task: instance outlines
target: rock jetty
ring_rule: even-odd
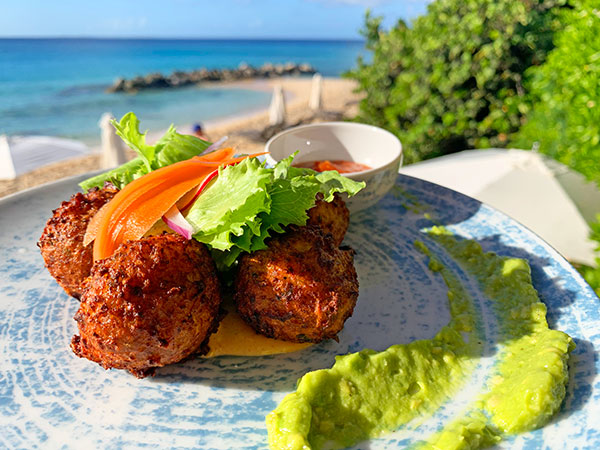
[[[110,93],[120,92],[133,93],[147,89],[176,88],[207,82],[224,81],[234,81],[247,79],[264,78],[298,75],[309,75],[317,72],[310,64],[303,63],[299,64],[294,63],[278,64],[266,63],[258,68],[242,63],[235,69],[210,69],[203,68],[189,72],[175,71],[171,74],[166,76],[160,73],[152,73],[145,76],[138,76],[131,79],[119,78],[106,91]]]

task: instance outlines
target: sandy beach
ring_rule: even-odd
[[[272,90],[274,86],[281,83],[286,97],[287,126],[293,126],[297,124],[342,119],[353,117],[356,113],[360,96],[353,92],[356,86],[354,81],[340,78],[324,78],[322,93],[322,112],[316,116],[308,107],[312,78],[276,78],[267,80],[255,80],[236,82],[235,85],[249,89]],[[204,121],[204,127],[209,139],[214,141],[223,136],[229,136],[227,143],[243,153],[260,152],[267,140],[260,134],[268,125],[268,109],[213,121]],[[55,163],[42,167],[20,176],[13,180],[0,181],[0,197],[60,179],[100,169],[100,142],[89,156]],[[155,139],[161,136],[164,130],[150,130],[149,140]],[[192,117],[189,125],[178,127],[178,131],[183,133],[191,131],[193,119]],[[221,87],[234,84],[220,83]],[[129,155],[132,159],[135,155],[132,151]],[[100,140],[100,130],[98,134]]]

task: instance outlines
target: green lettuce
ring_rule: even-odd
[[[85,180],[79,186],[85,191],[95,187],[103,187],[106,181],[111,183],[120,189],[135,179],[159,168],[190,158],[203,152],[211,144],[194,136],[178,134],[172,125],[161,139],[153,145],[146,144],[146,133],[139,132],[139,120],[133,112],[129,112],[122,117],[120,121],[113,120],[112,123],[117,133],[129,147],[137,153],[138,157],[116,168]]]
[[[274,168],[267,168],[255,158],[250,158],[237,165],[221,169],[217,178],[198,198],[187,214],[186,219],[194,228],[194,238],[208,245],[220,270],[224,270],[233,265],[242,252],[251,252],[266,248],[265,240],[275,233],[283,233],[287,225],[305,225],[308,218],[307,212],[315,203],[317,193],[322,193],[326,201],[332,201],[335,192],[343,192],[352,197],[365,186],[365,182],[356,182],[342,176],[335,171],[319,173],[311,170],[292,167],[293,155],[279,162]]]

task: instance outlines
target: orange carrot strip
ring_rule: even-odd
[[[248,157],[253,157],[262,155],[268,152],[257,153],[236,158],[230,158],[234,153],[233,148],[224,148],[208,154],[194,157],[188,161],[194,161],[199,165],[201,164],[215,168],[223,163],[232,164],[239,162]],[[98,233],[99,227],[107,212],[109,204],[105,204],[92,218],[89,223],[84,236],[83,245],[86,246],[93,242]],[[181,199],[181,205],[187,205],[192,198],[196,195],[195,189],[191,188]],[[139,189],[138,194],[140,195],[144,192]],[[134,201],[134,197],[130,197],[130,201]],[[227,159],[220,160],[222,157]],[[143,176],[137,180],[143,179]],[[187,161],[181,161],[184,163]]]
[[[222,161],[226,160],[230,158],[235,154],[235,150],[230,147],[222,148],[209,153],[200,155],[196,157],[205,161]]]
[[[102,207],[91,219],[86,230],[83,243],[86,246],[95,239],[98,232],[99,225],[102,221],[108,210],[109,202]],[[194,159],[196,165],[210,168],[212,170],[216,169],[217,167],[223,163],[216,161],[213,162],[209,161],[199,161],[195,160]],[[144,180],[145,176],[144,176],[134,180],[134,182],[142,184],[139,180]],[[142,194],[144,190],[137,189],[138,196]],[[134,197],[130,197],[130,201],[134,201]],[[181,161],[185,163],[194,160],[193,160]],[[158,169],[161,170],[167,167],[172,167],[173,165]],[[152,174],[159,170],[151,172]],[[123,190],[124,190],[128,187],[126,186]]]
[[[94,260],[103,259],[111,255],[114,251],[124,240],[127,226],[134,229],[126,235],[131,239],[139,239],[179,198],[215,169],[196,164],[191,160],[161,168],[131,182],[115,195],[109,204],[100,221],[95,239],[93,251]],[[148,203],[152,206],[144,209],[145,217],[135,213],[144,203]],[[171,197],[166,199],[164,195],[158,195],[166,190]],[[166,200],[169,204],[165,205]]]
[[[194,198],[196,195],[198,190],[198,186],[196,186],[189,191],[180,198],[176,204],[177,207],[180,211],[186,208],[184,207],[189,204]]]
[[[187,193],[197,186],[219,166],[235,164],[246,158],[254,155],[248,155],[237,158],[229,158],[225,160],[212,160],[215,155],[210,158],[196,157],[167,166],[149,173],[131,182],[118,192],[112,200],[96,214],[86,232],[86,240],[95,239],[93,250],[94,260],[103,259],[111,255],[118,246],[126,240],[140,238],[179,200]],[[231,154],[229,150],[221,152],[219,157]]]
[[[255,157],[267,154],[268,152],[260,152],[258,153],[248,154],[240,156],[235,158],[231,158],[226,161],[228,166],[229,165],[236,164],[248,158]]]
[[[91,243],[95,238],[97,234],[99,226],[101,222],[101,218],[104,217],[107,208],[109,203],[106,203],[95,213],[90,220],[87,226],[83,241],[83,246],[85,247]]]

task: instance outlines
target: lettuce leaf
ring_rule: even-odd
[[[247,159],[241,163],[221,170],[215,182],[202,193],[191,208],[186,218],[195,229],[194,238],[208,245],[220,270],[225,270],[234,264],[241,253],[254,251],[266,248],[265,240],[275,233],[283,233],[287,225],[305,225],[308,218],[306,211],[315,205],[317,193],[322,192],[326,201],[332,201],[336,192],[344,192],[351,196],[360,191],[366,185],[346,178],[334,171],[319,173],[309,169],[299,169],[291,166],[293,156],[279,162],[273,169],[268,169],[255,158]]]
[[[271,170],[267,169],[255,158],[249,158],[236,165],[220,169],[215,181],[200,195],[187,214],[186,218],[196,231],[194,238],[209,245],[214,249],[227,250],[233,246],[232,236],[242,236],[247,229],[252,233],[260,233],[259,212],[270,211],[270,200],[266,186],[271,182],[272,176]]]
[[[112,120],[117,133],[130,148],[136,152],[139,156],[128,162],[116,168],[85,180],[79,186],[85,191],[95,187],[103,187],[108,181],[120,189],[135,179],[157,169],[195,156],[203,152],[211,144],[194,136],[178,134],[172,125],[161,139],[153,145],[146,144],[146,133],[139,132],[139,120],[133,112],[124,115],[119,122]]]
[[[139,128],[139,119],[131,112],[124,115],[119,122],[112,120],[111,122],[116,130],[116,132],[129,147],[138,153],[140,158],[147,170],[149,172],[155,169],[153,163],[155,159],[157,148],[153,146],[146,144],[146,133],[140,133]],[[167,133],[175,130],[172,125]]]

